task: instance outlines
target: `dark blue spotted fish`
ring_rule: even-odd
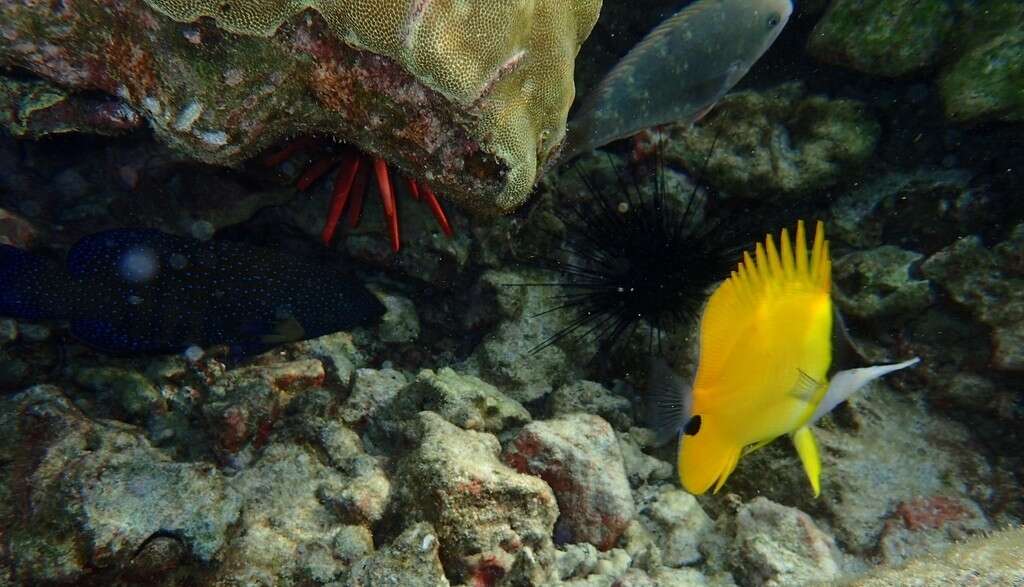
[[[0,245],[0,315],[25,319],[57,319],[69,321],[72,334],[88,345],[110,354],[134,354],[176,352],[195,346],[229,345],[235,355],[244,356],[260,352],[282,343],[311,338],[377,321],[385,311],[383,304],[357,280],[336,268],[272,250],[234,242],[199,241],[148,229],[116,229],[82,238],[69,252],[64,268],[11,246]]]

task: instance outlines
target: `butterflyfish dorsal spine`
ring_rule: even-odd
[[[798,221],[795,244],[791,244],[787,229],[782,229],[780,237],[780,249],[776,248],[773,237],[767,234],[764,244],[757,242],[753,256],[745,251],[741,262],[729,280],[738,298],[747,303],[753,302],[763,295],[782,292],[787,284],[798,283],[826,292],[830,292],[831,278],[831,267],[828,242],[825,238],[824,223],[817,221],[813,244],[808,251],[804,221]]]
[[[784,269],[781,262],[778,250],[776,248],[773,237],[769,234],[767,237],[766,242],[767,258],[771,272],[775,275],[781,276],[784,278],[789,274]]]
[[[783,274],[786,279],[791,279],[795,273],[794,260],[794,254],[790,242],[788,230],[784,227],[781,232],[780,242],[781,252],[781,262],[783,270]]]

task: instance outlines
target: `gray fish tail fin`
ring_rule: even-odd
[[[692,402],[692,387],[675,373],[664,360],[659,357],[651,358],[648,380],[648,389],[646,397],[646,418],[648,427],[655,431],[656,445],[661,446],[668,443],[682,433],[691,416]]]
[[[47,260],[11,245],[0,245],[0,316],[29,320],[66,318],[67,309],[63,300],[68,291],[69,277],[63,270]]]

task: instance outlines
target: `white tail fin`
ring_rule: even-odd
[[[892,372],[912,366],[921,361],[916,357],[900,363],[851,369],[838,372],[832,378],[825,396],[817,406],[807,425],[814,423],[846,399],[872,381]]]

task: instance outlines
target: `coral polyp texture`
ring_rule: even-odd
[[[327,135],[387,160],[413,177],[425,179],[439,192],[477,213],[492,214],[510,211],[525,201],[544,165],[552,161],[564,136],[567,114],[575,95],[573,73],[576,54],[598,18],[602,0],[231,0],[145,0],[141,2],[90,1],[67,4],[59,11],[37,3],[3,3],[0,15],[0,63],[29,70],[69,90],[100,90],[119,97],[149,120],[157,135],[202,161],[234,165],[287,138],[308,133]]]

